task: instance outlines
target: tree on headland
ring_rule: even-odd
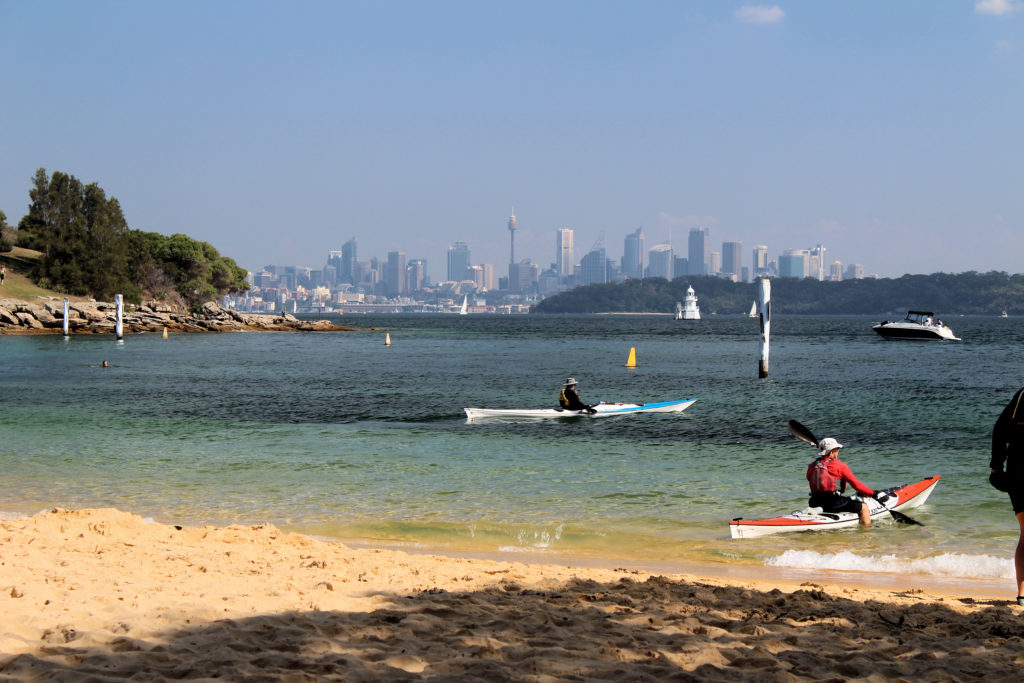
[[[8,235],[8,230],[12,228],[6,223],[6,214],[2,211],[0,211],[0,253],[10,252],[13,248],[14,245],[12,240]]]
[[[958,274],[941,273],[904,275],[898,278],[870,278],[832,282],[813,279],[772,278],[772,308],[774,313],[793,314],[872,314],[902,316],[910,309],[931,310],[942,316],[957,314],[997,315],[1003,310],[1015,315],[1024,314],[1024,274],[1013,275],[996,271],[984,273],[971,271]],[[688,284],[695,287],[703,314],[737,314],[746,312],[757,295],[757,284],[739,283],[711,276],[684,276],[670,281],[660,278],[633,279],[620,283],[594,284],[569,290],[544,299],[533,308],[536,313],[674,312],[676,301],[683,301]]]
[[[123,293],[128,300],[139,300],[140,289],[129,279],[127,269],[127,224],[116,198],[110,197],[95,183],[84,185],[73,176],[56,171],[49,179],[41,167],[34,176],[30,197],[29,211],[19,223],[19,245],[42,252],[42,256],[30,273],[31,279],[40,286],[64,291],[76,295],[92,295],[106,299],[117,293]]]
[[[84,185],[73,176],[58,171],[48,178],[45,169],[39,168],[34,176],[28,212],[19,223],[17,237],[19,246],[39,251],[43,254],[29,275],[37,285],[74,294],[108,298],[119,292],[129,301],[139,303],[144,294],[154,298],[175,300],[193,309],[226,293],[246,291],[245,273],[231,258],[221,257],[212,245],[178,234],[170,237],[129,228],[116,198],[110,197],[95,183]]]

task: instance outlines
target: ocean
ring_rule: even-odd
[[[351,542],[462,554],[486,553],[557,562],[568,558],[634,566],[780,567],[1010,580],[1018,528],[1007,498],[987,483],[991,427],[1005,404],[1024,381],[1024,318],[947,317],[960,342],[922,343],[884,341],[872,332],[870,316],[774,316],[769,379],[758,379],[758,321],[737,314],[683,322],[661,315],[522,316],[413,314],[343,317],[340,322],[359,328],[350,332],[129,335],[120,343],[110,335],[0,336],[0,516],[11,518],[51,508],[114,507],[165,523],[203,525],[272,523],[284,529]],[[942,479],[926,506],[906,511],[925,526],[878,523],[873,528],[731,540],[728,520],[774,516],[806,506],[805,470],[815,451],[787,433],[790,418],[846,445],[841,455],[865,484],[880,489],[941,473]],[[528,422],[466,422],[463,407],[552,407],[566,376],[577,377],[584,402],[656,401],[696,397],[697,402],[684,413]],[[636,348],[638,367],[623,367],[631,346]]]

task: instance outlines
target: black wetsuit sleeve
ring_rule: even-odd
[[[1024,388],[1021,388],[1013,397],[1004,409],[993,428],[990,468],[997,471],[1003,471],[1004,464],[1010,451],[1014,446],[1014,440],[1015,432],[1020,429],[1020,422],[1024,420],[1024,405],[1020,405]]]

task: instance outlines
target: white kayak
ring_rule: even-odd
[[[612,403],[602,402],[592,406],[596,412],[592,414],[585,411],[577,411],[558,408],[524,409],[502,409],[464,408],[468,420],[504,418],[531,419],[588,417],[594,418],[636,413],[676,413],[684,411],[695,402],[696,398],[639,404],[631,403]]]
[[[813,508],[809,507],[783,516],[758,520],[745,520],[738,518],[730,522],[731,538],[751,538],[784,532],[803,531],[816,531],[851,527],[859,524],[859,515],[852,512],[842,512],[828,513],[817,507]],[[916,483],[897,486],[884,491],[890,496],[883,503],[869,497],[856,497],[868,505],[873,520],[889,515],[889,510],[899,511],[920,506],[925,503],[941,477],[937,475]]]

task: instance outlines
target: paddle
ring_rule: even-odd
[[[804,442],[817,447],[818,441],[812,432],[805,426],[795,420],[788,420],[788,429],[795,437]],[[922,523],[910,517],[887,506],[882,500],[877,501],[884,507],[897,522],[912,525],[924,526]]]

